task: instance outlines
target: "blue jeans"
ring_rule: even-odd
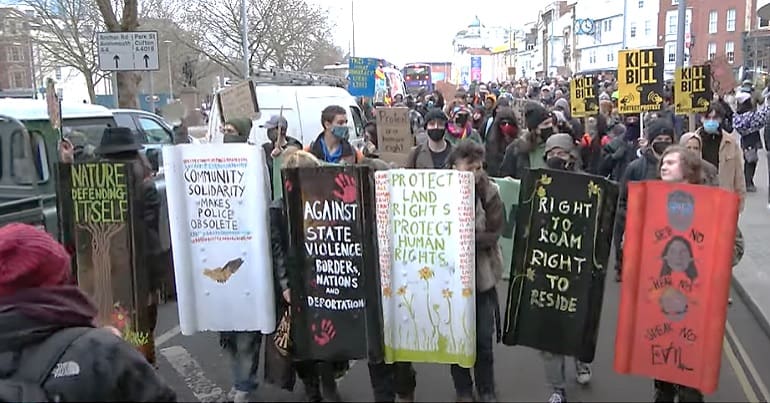
[[[241,392],[252,392],[256,390],[258,386],[257,377],[261,344],[263,335],[258,332],[220,332],[220,343],[230,358],[235,390]]]
[[[473,370],[473,379],[469,368],[463,368],[455,364],[451,365],[451,372],[457,396],[461,398],[472,398],[475,378],[476,388],[480,397],[495,395],[494,368],[493,350],[499,312],[496,288],[487,291],[476,294],[476,360]]]

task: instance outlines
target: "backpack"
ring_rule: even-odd
[[[14,361],[19,360],[18,368],[8,377],[9,372],[0,373],[0,402],[47,402],[52,401],[47,392],[43,389],[43,385],[69,347],[81,336],[94,328],[87,327],[73,327],[60,330],[47,338],[42,343],[25,348],[20,352],[10,352],[0,353],[0,369],[12,371]]]

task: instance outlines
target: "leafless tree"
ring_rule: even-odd
[[[101,15],[104,25],[109,32],[127,32],[136,31],[139,25],[138,14],[138,6],[139,0],[94,0]],[[118,87],[118,103],[120,108],[138,108],[137,95],[138,86],[141,81],[141,76],[133,72],[119,72],[117,75]]]
[[[249,0],[247,6],[249,46],[248,50],[249,66],[251,71],[273,67],[284,69],[299,70],[311,69],[324,55],[330,52],[335,56],[339,53],[327,38],[331,37],[332,24],[327,11],[304,0],[287,1],[281,0]],[[224,0],[214,4],[205,0],[194,0],[185,4],[186,13],[184,18],[186,31],[199,33],[194,42],[187,45],[200,51],[233,76],[243,76],[243,52],[241,46],[241,0]]]
[[[91,103],[95,101],[95,86],[105,77],[104,73],[100,72],[96,58],[97,51],[96,34],[101,28],[99,23],[100,19],[93,0],[22,0],[22,4],[29,7],[35,12],[32,23],[35,28],[35,41],[41,52],[41,68],[72,67],[81,73],[85,78]]]

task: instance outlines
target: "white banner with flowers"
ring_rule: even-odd
[[[472,173],[447,170],[402,170],[376,172],[377,222],[381,277],[385,351],[385,360],[389,363],[398,361],[455,364],[470,368],[475,362],[476,340],[475,317],[475,210],[474,179]]]

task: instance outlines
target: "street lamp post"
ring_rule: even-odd
[[[163,40],[167,45],[167,61],[168,75],[169,93],[169,97],[167,100],[167,104],[170,104],[174,98],[173,83],[172,75],[171,60],[170,54],[172,41],[168,40]]]

